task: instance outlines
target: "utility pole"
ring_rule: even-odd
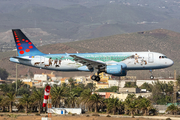
[[[16,65],[16,93],[17,91],[17,71],[18,73],[17,68],[17,62]],[[16,57],[17,55],[17,49],[16,51]]]
[[[176,74],[176,70],[174,70],[174,81],[175,79],[173,90],[174,91],[173,96],[173,103],[176,103],[177,101],[177,96],[176,95],[177,91],[177,87]]]

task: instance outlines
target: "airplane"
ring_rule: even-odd
[[[127,75],[127,71],[132,70],[150,70],[151,74],[149,78],[154,79],[152,72],[153,69],[160,69],[169,67],[173,65],[175,63],[170,59],[165,56],[165,55],[160,53],[147,51],[148,52],[115,52],[93,53],[76,53],[54,54],[45,54],[39,51],[33,44],[24,34],[20,29],[12,29],[12,31],[17,49],[18,55],[19,56],[12,57],[11,56],[10,61],[16,63],[25,65],[35,67],[42,69],[45,69],[59,71],[80,71],[93,72],[91,79],[96,81],[100,81],[100,76],[98,75],[102,72],[115,76],[125,76]]]

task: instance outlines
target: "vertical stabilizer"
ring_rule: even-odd
[[[14,38],[18,53],[19,56],[28,56],[41,55],[45,53],[41,53],[33,44],[24,34],[20,29],[14,29],[12,30]]]

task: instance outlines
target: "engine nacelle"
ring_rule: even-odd
[[[126,76],[127,73],[126,68],[127,67],[126,64],[122,63],[115,65],[110,65],[106,66],[105,72],[108,74],[110,74],[116,76]]]

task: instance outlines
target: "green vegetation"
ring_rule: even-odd
[[[134,118],[134,115],[155,115],[157,111],[153,108],[152,104],[163,104],[170,103],[172,100],[173,85],[174,84],[170,83],[155,82],[152,86],[146,83],[141,86],[142,88],[146,86],[148,87],[146,88],[151,88],[150,91],[152,88],[152,93],[151,97],[147,98],[141,97],[143,96],[136,97],[135,94],[128,94],[128,95],[124,102],[114,97],[106,99],[95,93],[92,94],[92,92],[93,84],[88,84],[85,86],[81,84],[75,85],[74,81],[71,77],[69,80],[69,84],[63,84],[60,86],[55,85],[51,87],[51,92],[52,106],[55,107],[69,107],[74,108],[79,107],[83,105],[87,111],[88,112],[94,112],[98,114],[93,115],[97,115],[100,113],[104,113],[116,115],[117,114],[123,114],[130,115]],[[14,83],[10,84],[6,84],[0,85],[1,90],[4,94],[0,96],[0,106],[3,112],[4,111],[8,111],[12,114],[12,106],[16,106],[19,112],[26,112],[24,113],[36,112],[38,116],[39,115],[43,112],[42,105],[43,101],[44,89],[38,89],[34,87],[27,93],[26,94],[26,89],[22,89],[21,93],[21,98],[17,98],[16,95],[15,90]],[[166,112],[168,112],[172,114],[178,114],[179,108],[174,104],[173,104],[168,107]],[[27,86],[18,81],[18,86],[19,84],[18,90],[25,86]],[[112,87],[108,89],[116,92],[117,88],[118,87]],[[18,99],[19,103],[16,102]],[[90,86],[92,87],[87,87]]]
[[[168,107],[166,111],[166,112],[170,112],[172,115],[176,115],[179,110],[180,112],[180,108],[177,108],[179,107],[173,104],[169,106]]]
[[[7,69],[0,68],[0,78],[4,80],[6,80],[9,74],[6,70]]]
[[[113,86],[109,88],[102,88],[97,90],[96,92],[115,92],[119,89],[118,88],[117,86]]]
[[[124,87],[127,88],[138,88],[138,85],[137,87],[136,82],[126,82]]]
[[[140,86],[141,89],[145,89],[150,92],[152,92],[153,85],[152,87],[152,85],[145,82],[145,83]]]
[[[30,94],[29,87],[30,89],[29,85],[25,84],[23,84],[23,82],[19,80],[17,82],[17,88],[18,90],[16,94],[17,95]],[[5,83],[5,84],[0,85],[1,92],[2,90],[5,94],[9,92],[15,92],[16,88],[16,83],[9,84]]]
[[[162,105],[173,102],[172,99],[173,99],[172,94],[173,96],[173,86],[174,86],[172,82],[167,83],[169,84],[161,82],[158,81],[154,83],[152,89],[152,95],[150,99],[151,99],[153,103],[158,104],[162,104]]]

